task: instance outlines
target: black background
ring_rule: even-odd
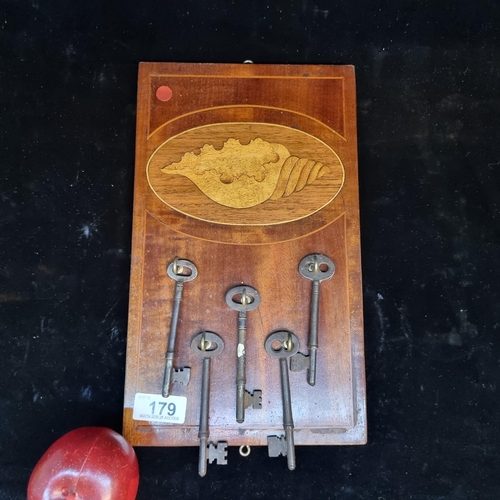
[[[297,470],[288,472],[285,458],[269,459],[265,448],[256,448],[244,459],[231,447],[228,467],[210,466],[204,480],[197,476],[197,449],[137,449],[141,475],[138,499],[197,498],[215,499],[292,498],[371,499],[500,499],[500,399],[499,229],[500,109],[500,7],[493,1],[460,2],[279,0],[273,2],[241,1],[31,1],[0,0],[0,367],[0,499],[23,499],[32,468],[51,443],[68,431],[81,426],[102,425],[121,431],[127,320],[135,134],[136,83],[138,61],[228,62],[350,64],[356,66],[369,441],[364,447],[297,447]]]

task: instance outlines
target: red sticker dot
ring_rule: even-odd
[[[166,86],[161,86],[157,89],[156,93],[156,97],[161,101],[167,101],[171,99],[172,95],[172,91],[170,87]]]

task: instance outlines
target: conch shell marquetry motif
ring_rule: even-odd
[[[342,154],[345,142],[323,124],[315,122],[301,122],[297,116],[297,122],[306,130],[274,123],[223,121],[184,129],[181,123],[168,124],[163,131],[165,139],[152,138],[146,171],[149,187],[162,203],[182,216],[222,225],[255,226],[282,224],[307,217],[335,203],[336,210],[343,209],[335,200],[343,188],[345,177],[343,161],[336,149]],[[228,118],[232,117],[232,110],[227,110]],[[164,209],[158,206],[159,213]]]
[[[312,159],[293,156],[283,144],[268,142],[260,138],[253,139],[247,144],[241,144],[240,139],[228,138],[220,149],[206,143],[199,153],[191,152],[185,153],[179,162],[171,163],[160,169],[163,173],[171,175],[182,175],[189,179],[208,197],[217,203],[231,208],[249,208],[270,200],[277,200],[302,190],[306,186],[312,184],[330,171],[329,167]]]

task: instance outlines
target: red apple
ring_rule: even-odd
[[[135,500],[138,488],[139,474],[137,459],[133,448],[121,435],[110,429],[101,427],[84,427],[69,432],[53,443],[41,458],[33,471],[28,484],[28,500]]]

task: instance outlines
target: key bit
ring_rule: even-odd
[[[174,369],[172,373],[171,379],[171,383],[177,383],[184,386],[187,386],[190,380],[190,377],[191,371],[189,367],[183,367],[185,368]]]
[[[258,390],[254,390],[254,392],[252,393],[248,392],[250,391],[245,391],[244,398],[244,407],[249,409],[250,405],[253,409],[261,409],[262,407],[262,391]]]
[[[252,400],[248,399],[248,391],[245,390],[246,378],[246,335],[247,311],[257,308],[260,304],[260,296],[257,290],[252,287],[245,285],[232,287],[226,294],[226,302],[229,307],[238,311],[237,352],[236,400],[236,419],[238,423],[244,422],[245,414],[245,408],[251,406],[255,409],[262,409],[261,399],[262,391],[254,391],[256,398],[260,397],[259,404]]]
[[[335,266],[332,260],[323,254],[316,253],[307,256],[302,259],[299,265],[299,271],[302,276],[312,281],[312,289],[310,307],[310,321],[308,343],[309,356],[308,361],[308,383],[314,387],[316,380],[316,372],[318,340],[319,295],[320,283],[331,278],[335,272]]]
[[[284,436],[268,436],[267,440],[268,444],[268,456],[270,457],[287,456],[287,445],[286,440]]]
[[[289,470],[294,470],[296,466],[295,457],[294,436],[293,431],[294,427],[292,409],[290,386],[287,359],[297,353],[299,349],[299,341],[296,335],[291,332],[284,330],[271,333],[267,338],[265,342],[265,351],[272,357],[279,359],[280,367],[280,374],[282,394],[283,418],[283,425],[285,433],[284,437],[269,436],[271,439],[268,438],[268,450],[269,456],[273,456],[286,455]],[[283,446],[285,447],[285,452],[281,451]]]
[[[184,283],[195,279],[198,273],[195,265],[188,260],[180,259],[177,256],[169,265],[167,269],[167,275],[175,281],[174,302],[172,313],[166,356],[162,394],[163,397],[169,397],[172,382],[178,382],[184,385],[188,384],[190,376],[190,370],[186,367],[182,374],[174,369],[174,365],[175,347],[180,308],[182,300]],[[187,369],[188,371],[184,374]]]
[[[220,442],[216,445],[208,444],[209,432],[209,402],[210,380],[210,362],[212,358],[217,356],[224,350],[224,343],[221,337],[214,332],[204,331],[194,337],[191,343],[191,350],[202,359],[202,379],[199,430],[198,434],[199,440],[199,456],[198,471],[200,476],[205,476],[207,471],[207,460],[211,463],[215,460],[218,465],[227,465],[226,452],[227,443]]]
[[[310,365],[310,357],[305,355],[302,353],[298,352],[297,354],[290,358],[290,370],[294,372],[297,372],[302,371],[305,369],[309,369]]]
[[[216,465],[227,465],[227,442],[223,442],[221,441],[216,444],[210,443],[208,446],[208,455],[207,459],[210,464],[216,461]]]

